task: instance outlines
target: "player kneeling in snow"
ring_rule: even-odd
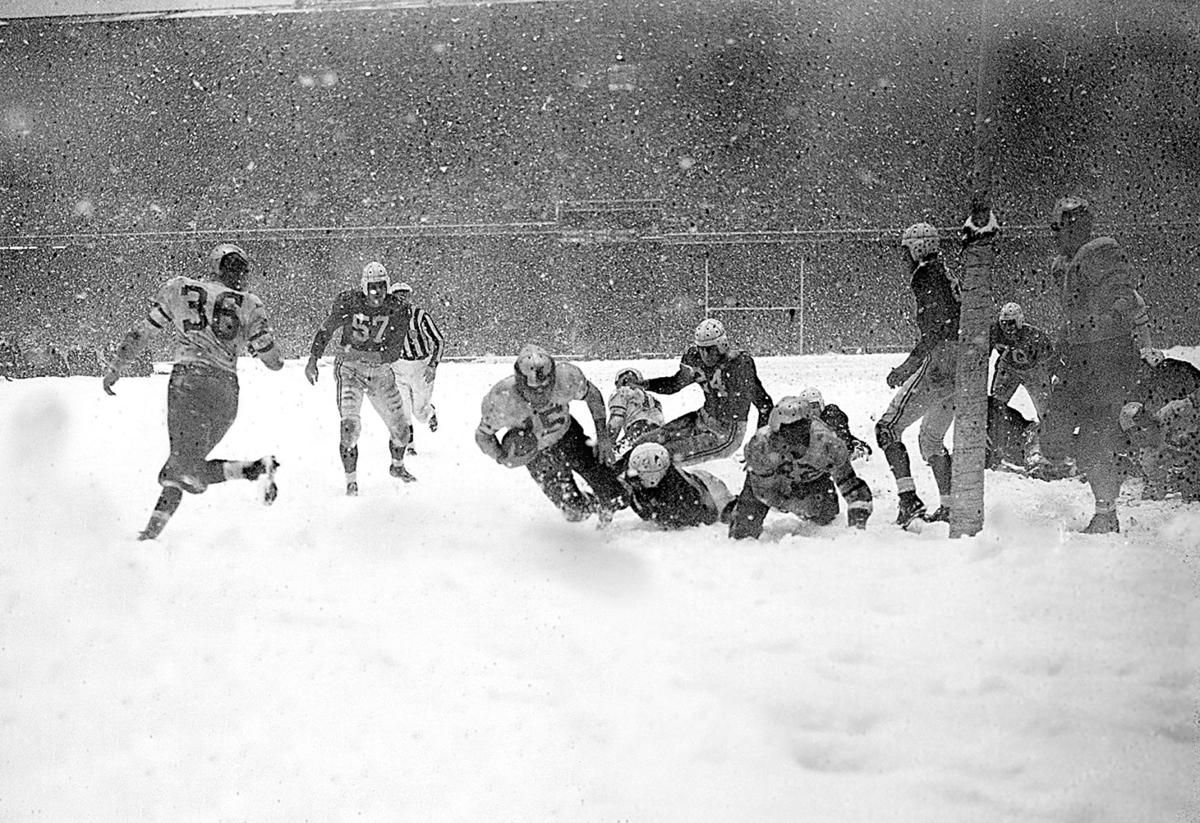
[[[846,499],[848,525],[863,529],[872,511],[872,495],[868,486],[853,470],[848,446],[833,430],[814,415],[812,405],[798,397],[786,397],[775,406],[766,425],[756,432],[745,448],[746,481],[733,510],[729,535],[736,539],[760,537],[766,513],[772,508],[787,512],[820,525],[832,523],[839,511],[838,491]]]
[[[623,507],[623,491],[611,464],[613,444],[606,425],[604,400],[599,391],[572,362],[558,361],[539,346],[526,345],[514,362],[514,373],[497,383],[484,398],[475,438],[480,450],[502,465],[512,468],[524,466],[545,494],[570,521],[584,520],[595,510],[603,524],[608,522],[617,508]],[[591,414],[597,435],[594,449],[588,442],[584,430],[569,411],[571,401],[585,401]],[[577,473],[590,485],[593,495],[581,490],[573,474]],[[497,433],[506,429],[503,442],[497,439]]]
[[[1153,499],[1164,499],[1168,494],[1178,493],[1185,502],[1200,502],[1200,389],[1182,399],[1171,400],[1152,413],[1141,403],[1128,403],[1121,411],[1120,424],[1134,447],[1141,449],[1143,468],[1151,468],[1151,476],[1159,479]]]
[[[727,522],[734,497],[723,481],[703,469],[682,469],[674,464],[667,449],[659,443],[645,443],[634,447],[630,454],[627,468],[620,478],[627,491],[631,507],[643,520],[653,523],[664,529],[678,529],[702,525],[711,525],[720,520]]]

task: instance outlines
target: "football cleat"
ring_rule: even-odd
[[[923,519],[927,522],[950,522],[950,509],[946,506],[939,506],[935,511],[924,516]]]
[[[353,497],[358,496],[359,491],[357,482],[351,481],[346,484],[346,496]]]
[[[260,480],[261,482],[264,505],[272,505],[278,497],[278,487],[275,481],[275,472],[279,464],[274,456],[268,455],[247,465],[243,472],[247,480],[253,481]]]
[[[1105,512],[1096,512],[1088,524],[1081,532],[1085,534],[1096,534],[1119,533],[1120,529],[1119,521],[1115,511],[1109,511]]]
[[[389,470],[391,476],[402,480],[407,483],[414,482],[418,479],[409,472],[403,464],[392,464]]]
[[[152,514],[147,525],[138,535],[138,540],[140,541],[156,539],[160,535],[172,514],[163,511],[155,510]]]
[[[431,432],[436,432],[439,424],[436,409],[432,409],[428,423],[428,427]]]
[[[926,511],[925,505],[914,492],[904,492],[900,494],[898,515],[896,521],[897,525],[906,528],[916,520],[923,517]]]

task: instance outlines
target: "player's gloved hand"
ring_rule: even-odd
[[[105,393],[111,396],[116,396],[113,387],[120,378],[120,374],[117,370],[110,367],[105,373],[102,378],[102,386]]]
[[[603,465],[610,466],[615,462],[614,444],[610,436],[598,436],[596,442],[596,457]]]
[[[890,371],[886,379],[888,387],[894,389],[899,387],[907,380],[910,375],[903,367],[896,367]]]
[[[424,370],[423,376],[426,383],[432,384],[434,381],[436,376],[437,366],[432,364],[427,364]]]
[[[856,438],[853,443],[853,447],[851,451],[851,460],[863,459],[872,455],[873,451],[870,445],[864,441]]]
[[[1148,365],[1152,368],[1159,366],[1165,359],[1165,354],[1162,350],[1151,347],[1140,348],[1139,354],[1140,358]]]
[[[310,384],[315,385],[319,379],[318,360],[314,357],[310,357],[305,366],[304,371],[305,377]]]

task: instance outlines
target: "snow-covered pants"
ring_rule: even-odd
[[[399,391],[409,418],[425,425],[429,422],[433,409],[431,401],[434,388],[434,381],[426,379],[426,371],[429,365],[430,357],[411,360],[400,359],[391,364]]]

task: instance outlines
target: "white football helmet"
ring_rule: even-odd
[[[825,404],[820,390],[815,387],[810,386],[802,389],[796,397],[808,406],[809,412],[809,417],[819,417],[824,410]]]
[[[637,446],[631,451],[626,474],[631,478],[637,478],[641,486],[648,488],[654,488],[661,482],[671,464],[671,459],[668,451],[663,445],[656,443],[644,443]]]
[[[544,348],[533,344],[523,346],[514,363],[514,370],[517,380],[518,388],[532,391],[547,390],[553,385],[555,374],[555,360]]]
[[[773,408],[769,416],[768,425],[771,431],[776,432],[783,426],[812,417],[809,402],[798,396],[789,396],[781,399]]]
[[[643,375],[639,370],[631,367],[626,367],[618,371],[614,380],[615,385],[619,387],[623,386],[631,382],[640,384],[643,380]]]
[[[250,278],[248,257],[242,248],[232,243],[222,243],[213,248],[208,257],[211,271],[216,278],[229,288],[240,291],[245,290]]]
[[[714,318],[705,318],[694,330],[694,344],[700,347],[707,347],[716,346],[720,350],[724,351],[728,349],[729,341],[725,328],[721,321]]]
[[[1021,328],[1024,324],[1024,318],[1023,311],[1020,305],[1014,302],[1007,302],[1000,310],[998,316],[998,321],[1002,329],[1006,331],[1015,331]]]
[[[389,292],[395,294],[399,297],[410,296],[413,290],[411,285],[406,282],[398,282],[390,287]]]
[[[936,228],[930,224],[922,222],[911,225],[902,232],[901,245],[907,250],[913,262],[918,263],[927,258],[939,253],[940,236]]]
[[[391,285],[389,276],[386,268],[379,262],[371,261],[362,268],[361,283],[364,294],[367,293],[369,284],[381,282],[385,283],[385,293],[390,290]]]

